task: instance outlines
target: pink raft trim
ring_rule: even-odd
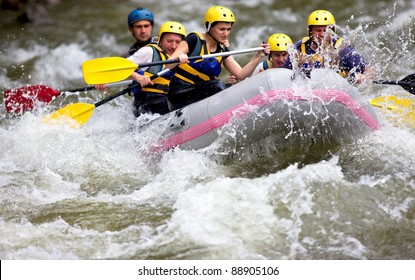
[[[241,117],[252,111],[252,108],[261,107],[269,103],[275,102],[277,100],[316,100],[324,102],[336,102],[342,104],[348,108],[365,123],[369,127],[373,130],[379,130],[379,124],[375,118],[346,93],[340,90],[326,89],[313,89],[311,97],[306,97],[295,95],[293,89],[279,89],[277,90],[271,90],[263,94],[260,94],[249,100],[240,104],[209,119],[176,134],[170,136],[154,144],[149,152],[154,153],[160,152],[185,143],[201,136],[227,123],[236,117]]]

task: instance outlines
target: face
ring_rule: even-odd
[[[275,68],[279,68],[283,66],[289,55],[288,52],[284,51],[272,51],[270,54],[270,60],[272,61],[273,65]]]
[[[321,42],[325,35],[326,31],[326,26],[319,26],[315,25],[317,26],[311,26],[310,31],[310,36],[314,37],[315,38],[320,42]]]
[[[183,39],[183,36],[178,34],[170,33],[163,33],[160,43],[160,45],[164,52],[168,54],[169,56],[173,54],[179,44]]]
[[[220,43],[225,43],[228,39],[229,36],[231,32],[232,27],[232,23],[223,22],[219,22],[213,26],[210,30],[210,32],[216,40]]]
[[[134,22],[132,27],[129,27],[129,29],[135,39],[140,42],[145,42],[150,39],[152,34],[153,28],[150,21],[146,20],[139,20],[141,21]]]

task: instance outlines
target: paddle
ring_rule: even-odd
[[[122,57],[107,57],[103,58],[98,58],[86,61],[82,65],[82,69],[85,81],[88,84],[104,84],[119,81],[125,79],[131,75],[134,70],[145,67],[168,64],[179,63],[179,58],[153,62],[143,63],[138,65]],[[265,49],[262,47],[258,47],[256,48],[252,48],[240,50],[217,53],[197,56],[193,56],[188,58],[190,61],[215,57],[222,56],[226,56],[247,53],[259,51]]]
[[[408,110],[409,109],[413,110],[415,113],[415,101],[407,98],[401,98],[394,96],[380,96],[371,100],[370,103],[372,105],[381,108],[385,107],[390,110],[393,111],[398,111],[404,109]],[[414,105],[411,104],[414,103]]]
[[[93,113],[94,109],[120,96],[125,94],[138,87],[140,87],[139,83],[132,85],[127,88],[120,91],[94,104],[84,103],[76,103],[68,105],[49,115],[44,118],[44,122],[48,124],[68,124],[72,127],[79,127],[85,124],[89,119]],[[164,69],[151,77],[150,79],[152,80],[169,72],[171,69]]]
[[[415,74],[413,74],[406,76],[406,77],[399,81],[395,81],[381,80],[374,81],[374,83],[379,84],[380,84],[399,85],[407,91],[411,93],[411,94],[415,94]]]
[[[370,103],[372,105],[381,108],[385,107],[390,110],[396,112],[405,109],[407,110],[411,105],[413,101],[409,99],[405,98],[398,98],[394,96],[381,96],[371,100]],[[399,81],[378,80],[373,82],[378,84],[399,85],[411,94],[415,94],[415,74],[411,74]]]
[[[29,111],[33,109],[38,102],[48,104],[53,101],[56,97],[65,92],[82,92],[96,89],[96,86],[88,86],[83,88],[75,89],[68,89],[60,91],[52,88],[45,85],[29,85],[18,88],[6,90],[4,94],[4,101],[7,112],[17,113],[21,113],[25,111]],[[132,82],[128,80],[126,81],[122,81],[120,82],[107,84],[107,87],[113,87],[125,85]]]
[[[381,108],[385,108],[387,109],[396,116],[397,120],[411,125],[415,127],[415,101],[407,98],[401,98],[394,96],[381,96],[371,100],[370,103],[372,105]]]

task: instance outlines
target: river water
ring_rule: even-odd
[[[47,126],[42,121],[42,116],[73,102],[93,103],[104,98],[104,92],[91,92],[61,96],[51,104],[20,116],[8,116],[2,103],[0,107],[0,259],[143,259],[258,260],[415,259],[415,129],[399,122],[389,113],[376,109],[381,129],[342,147],[323,158],[293,158],[279,163],[277,157],[252,155],[223,162],[216,160],[205,151],[168,151],[156,160],[139,153],[148,142],[148,136],[133,129],[142,121],[134,118],[130,108],[131,100],[127,95],[96,109],[86,125],[81,129]],[[28,84],[45,84],[55,88],[77,88],[85,85],[81,69],[82,62],[92,58],[118,55],[133,42],[127,29],[126,18],[129,11],[136,6],[146,6],[154,12],[157,22],[155,30],[166,20],[181,21],[189,31],[202,31],[203,14],[209,6],[219,4],[232,8],[237,20],[231,35],[232,50],[255,47],[272,33],[285,32],[296,41],[306,34],[307,14],[316,9],[328,9],[335,15],[339,34],[351,40],[356,47],[378,69],[378,78],[397,80],[415,71],[414,32],[415,1],[319,1],[280,1],[260,0],[238,1],[200,1],[172,0],[168,2],[146,1],[54,1],[31,23],[22,25],[15,22],[19,12],[0,12],[0,90],[4,90]],[[361,86],[361,94],[369,99],[383,95],[392,95],[415,99],[399,86],[370,84]],[[250,55],[237,56],[238,61],[245,63]]]

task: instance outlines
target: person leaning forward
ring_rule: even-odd
[[[270,53],[267,59],[259,63],[252,74],[255,75],[265,70],[273,68],[282,68],[286,67],[285,63],[289,56],[288,49],[292,44],[292,40],[288,35],[281,33],[275,33],[268,37],[267,42],[270,46]],[[232,75],[228,75],[227,82],[227,86],[233,85],[239,82],[239,81],[236,77]]]
[[[133,90],[134,99],[133,110],[136,117],[144,113],[159,114],[165,114],[170,112],[167,101],[167,97],[170,80],[174,73],[170,72],[161,76],[151,80],[152,76],[165,69],[165,65],[157,65],[138,69],[129,77],[142,86]],[[173,21],[166,21],[160,28],[158,36],[158,44],[151,43],[141,48],[127,59],[139,65],[144,63],[162,61],[167,60],[173,53],[179,44],[186,37],[186,31],[184,26],[180,23]]]
[[[357,52],[351,44],[344,39],[337,36],[335,26],[335,20],[333,14],[326,10],[316,10],[311,13],[308,18],[308,36],[295,43],[295,48],[298,52],[297,61],[299,69],[307,73],[314,68],[330,68],[335,70],[342,76],[348,79],[352,83],[359,83],[366,79],[374,79],[374,68],[369,66],[367,62],[360,53]],[[292,62],[290,57],[285,64],[286,67],[293,67]]]
[[[275,33],[268,37],[267,42],[270,46],[270,54],[266,60],[258,64],[252,75],[254,75],[268,69],[273,68],[285,68],[285,63],[289,57],[288,48],[293,44],[291,39],[288,35],[281,33]]]
[[[238,64],[232,56],[221,56],[207,59],[203,59],[189,62],[188,56],[196,56],[230,51],[225,45],[227,41],[235,20],[234,14],[228,8],[220,6],[213,6],[208,9],[205,15],[204,21],[204,25],[206,32],[202,34],[194,32],[190,33],[179,45],[175,52],[172,54],[171,59],[179,58],[181,64],[177,65],[168,65],[167,67],[171,68],[175,67],[175,74],[171,81],[168,95],[169,105],[172,110],[177,109],[215,94],[220,91],[226,88],[225,84],[218,78],[222,65],[233,75],[239,79],[242,80],[249,76],[259,62],[264,56],[269,54],[269,44],[260,44],[265,50],[257,52],[247,64],[243,68]]]

